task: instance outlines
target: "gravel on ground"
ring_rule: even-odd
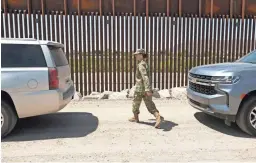
[[[24,119],[20,120],[12,134],[2,141],[1,145],[2,149],[2,162],[72,162],[76,161],[91,162],[157,162],[161,161],[174,162],[210,161],[247,162],[256,162],[256,140],[244,133],[234,124],[230,127],[226,126],[222,120],[207,115],[190,107],[187,103],[176,100],[162,100],[160,99],[155,101],[157,107],[165,119],[160,129],[155,129],[153,126],[155,122],[154,117],[148,113],[144,103],[141,104],[140,124],[128,122],[128,118],[132,116],[131,108],[132,104],[132,100],[99,100],[72,102],[64,109],[57,113]]]

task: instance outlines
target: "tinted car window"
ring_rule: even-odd
[[[49,48],[51,52],[51,54],[54,60],[57,67],[59,66],[63,66],[68,65],[68,61],[62,48],[51,46],[49,46]]]
[[[15,67],[47,67],[47,65],[40,45],[33,45],[15,44],[1,44],[1,61],[2,67],[10,67],[8,68]]]

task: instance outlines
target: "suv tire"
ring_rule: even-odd
[[[256,136],[256,129],[252,126],[250,121],[251,115],[252,110],[256,108],[256,96],[252,96],[242,105],[239,112],[238,113],[236,121],[238,126],[245,132],[253,136]]]
[[[3,138],[9,134],[13,129],[15,126],[17,122],[17,118],[18,120],[16,113],[14,112],[14,108],[12,108],[9,104],[2,100],[1,101],[1,137]]]

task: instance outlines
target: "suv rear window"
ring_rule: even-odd
[[[16,44],[1,44],[1,61],[2,67],[9,68],[28,67],[47,67],[46,61],[40,45],[36,45]]]
[[[54,60],[57,67],[61,66],[65,66],[68,65],[68,61],[62,48],[52,46],[48,46],[50,50],[52,56]]]

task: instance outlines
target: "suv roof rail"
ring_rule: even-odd
[[[18,40],[23,41],[21,40],[28,41],[37,41],[37,39],[33,38],[0,38],[3,40]]]
[[[32,38],[2,38],[3,41],[0,43],[6,42],[11,43],[9,42],[13,43],[24,44],[22,43],[27,44],[37,44],[46,45],[53,46],[57,47],[64,48],[64,45],[59,42],[48,40],[40,40]]]

